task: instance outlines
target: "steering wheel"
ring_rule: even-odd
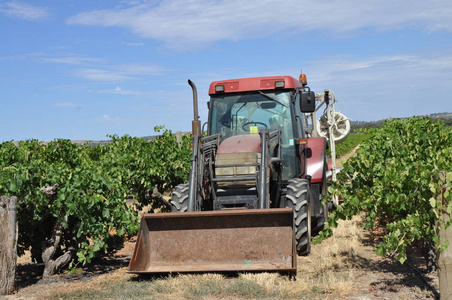
[[[246,129],[245,127],[248,125],[254,124],[255,126],[260,125],[261,125],[265,128],[267,128],[267,124],[266,124],[262,122],[250,121],[252,122],[247,122],[242,125],[242,129],[245,131],[248,131],[249,129],[250,128]]]

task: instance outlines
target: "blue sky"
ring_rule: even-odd
[[[307,74],[310,88],[318,93],[331,88],[339,101],[335,108],[353,120],[373,121],[391,117],[406,117],[441,112],[452,112],[452,0],[409,1],[306,0],[212,1],[193,0],[55,1],[8,0],[0,2],[0,141],[34,139],[48,141],[58,138],[78,140],[102,140],[111,134],[138,136],[154,135],[153,126],[163,125],[173,131],[191,131],[192,99],[187,79],[194,81],[198,87],[201,121],[207,120],[207,89],[210,81],[255,76],[290,75],[297,78],[301,69]]]

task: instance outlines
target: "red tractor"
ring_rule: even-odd
[[[189,182],[176,187],[171,201],[172,213],[160,214],[148,214],[143,217],[135,251],[128,270],[132,273],[193,272],[206,271],[281,271],[296,272],[296,255],[306,255],[310,252],[311,235],[321,230],[328,214],[327,204],[322,199],[326,193],[328,164],[326,156],[327,140],[322,137],[309,137],[305,113],[315,112],[315,94],[307,85],[306,76],[302,75],[299,80],[289,76],[245,78],[212,82],[209,89],[210,96],[208,121],[201,127],[198,115],[196,86],[189,80],[193,90],[194,118],[192,125],[193,148],[192,165]]]

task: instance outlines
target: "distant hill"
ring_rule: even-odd
[[[380,127],[383,123],[386,120],[372,121],[353,121],[352,119],[351,124],[352,128],[365,128]],[[448,112],[444,112],[446,113],[435,113],[427,115],[421,115],[416,117],[427,117],[433,119],[431,120],[436,120],[441,119],[445,121],[447,127],[448,126],[452,126],[452,113]]]
[[[365,128],[380,127],[385,120],[371,121],[351,121],[352,129],[361,128]],[[445,121],[447,126],[452,126],[452,112],[447,112],[443,113],[435,113],[428,115],[422,115],[416,117],[428,117],[434,120],[441,119]],[[87,141],[89,140],[72,140],[73,143],[80,144],[84,144],[88,143],[93,146],[99,145],[100,144],[104,144],[111,143],[111,140]],[[156,136],[154,135],[152,136],[146,136],[140,137],[148,141],[153,140]]]
[[[449,126],[451,125],[452,119],[452,113],[435,113],[427,116],[428,117],[430,117],[432,119],[443,119],[447,124],[449,121]]]
[[[107,144],[112,142],[112,140],[101,140],[97,141],[83,140],[72,140],[71,142],[75,144],[79,144],[80,145],[84,144],[88,144],[91,146],[96,146],[102,144]],[[141,137],[141,138],[146,140],[149,141],[155,138],[157,136],[153,135],[155,136],[147,136]]]

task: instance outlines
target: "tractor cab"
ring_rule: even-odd
[[[281,135],[281,153],[284,164],[283,173],[283,179],[287,180],[292,177],[296,172],[295,149],[294,140],[293,119],[291,111],[291,92],[286,91],[261,92],[239,93],[213,95],[211,99],[211,110],[210,134],[217,133],[221,133],[221,139],[224,140],[233,136],[248,134],[257,134],[262,130],[266,130],[270,131],[279,130]]]
[[[281,159],[283,163],[282,180],[286,181],[302,173],[300,159],[297,154],[297,140],[305,138],[305,133],[302,113],[298,105],[294,105],[299,99],[301,84],[291,77],[285,76],[274,78],[263,77],[259,78],[248,78],[229,81],[213,82],[210,89],[209,116],[209,122],[208,135],[221,133],[221,141],[237,135],[256,134],[263,130],[273,131],[278,129],[280,133]]]

